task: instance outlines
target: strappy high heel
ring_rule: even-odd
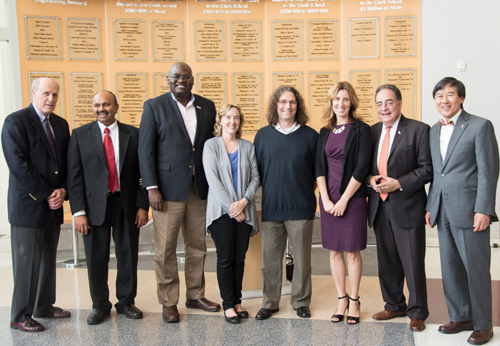
[[[347,319],[347,324],[352,325],[358,324],[360,321],[360,317],[356,317],[350,316],[348,314]],[[352,297],[349,297],[350,300],[354,302],[357,302],[358,306],[358,310],[360,315],[360,306],[361,304],[359,300],[359,295],[357,299],[353,299]]]
[[[349,307],[349,301],[348,299],[348,303],[343,313],[344,314],[336,314],[334,313],[331,318],[331,322],[334,323],[338,323],[343,321],[344,320],[344,316]],[[345,295],[341,297],[338,297],[339,300],[347,298],[349,299],[350,298],[348,294]],[[332,320],[333,318],[337,318],[337,321]]]

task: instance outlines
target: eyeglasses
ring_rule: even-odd
[[[376,103],[377,107],[377,108],[381,108],[385,106],[389,108],[392,108],[396,102],[392,100],[390,100],[385,102],[380,102]]]
[[[188,81],[192,80],[193,78],[193,76],[189,74],[181,75],[177,74],[173,74],[175,75],[169,75],[170,78],[174,80],[172,81],[176,81],[182,78],[183,80]]]
[[[298,104],[296,101],[292,101],[280,100],[282,101],[278,101],[279,104],[284,106],[288,104],[290,104],[290,106],[294,106]]]

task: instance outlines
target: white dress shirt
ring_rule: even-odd
[[[401,116],[399,116],[399,118],[393,123],[391,127],[389,136],[390,136],[389,142],[388,153],[387,159],[389,159],[390,154],[393,142],[396,135],[398,126],[401,118]],[[383,125],[382,130],[379,141],[377,156],[377,168],[380,158],[380,156],[382,147],[386,132],[386,127],[387,126]]]
[[[451,118],[450,121],[453,121],[454,125],[441,125],[440,134],[440,151],[442,162],[443,163],[446,156],[446,154],[449,142],[451,138],[452,134],[462,110],[459,110],[456,115]]]

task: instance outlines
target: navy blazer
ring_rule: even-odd
[[[340,194],[342,195],[347,187],[352,176],[357,181],[363,184],[361,186],[351,198],[363,197],[367,197],[366,179],[368,175],[371,157],[371,140],[370,127],[365,123],[356,119],[352,125],[349,132],[344,146],[343,163],[343,170],[341,183]],[[325,145],[332,130],[323,127],[320,132],[316,149],[316,177],[324,176],[328,185],[328,169],[325,151]]]
[[[107,164],[101,132],[97,121],[90,123],[73,130],[68,152],[68,190],[72,212],[75,213],[85,209],[90,225],[99,226],[105,222],[108,186],[108,173]],[[118,122],[119,150],[119,166],[120,194],[123,208],[129,227],[133,227],[135,223],[135,216],[138,208],[149,209],[149,203],[146,193],[142,188],[140,179],[138,153],[139,130],[135,127]]]
[[[144,188],[151,186],[158,186],[164,200],[177,201],[182,201],[186,199],[190,190],[193,174],[193,165],[195,169],[195,183],[200,199],[206,200],[208,192],[208,185],[202,163],[202,154],[205,141],[213,136],[216,111],[214,103],[210,100],[195,94],[194,106],[196,111],[197,123],[194,144],[191,142],[178,107],[172,96],[171,91],[145,102],[140,126],[139,153],[140,169]]]
[[[23,227],[44,228],[48,225],[52,216],[47,199],[56,188],[66,188],[67,152],[70,137],[68,124],[66,120],[54,114],[50,114],[50,122],[53,130],[57,154],[57,163],[54,157],[43,126],[32,104],[27,107],[11,114],[5,119],[1,135],[3,151],[9,170],[8,211],[10,224]],[[55,220],[56,224],[63,224],[63,207],[56,210]]]

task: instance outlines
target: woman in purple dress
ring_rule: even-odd
[[[330,265],[339,300],[337,308],[331,319],[334,324],[343,321],[346,309],[348,311],[347,324],[359,324],[360,304],[358,295],[362,269],[362,262],[360,251],[366,248],[367,236],[367,206],[366,201],[367,193],[366,178],[368,174],[371,154],[371,146],[370,127],[362,121],[356,119],[356,112],[359,102],[354,89],[349,82],[338,82],[329,90],[323,118],[325,125],[321,130],[318,140],[316,160],[316,174],[320,195],[322,241],[323,247],[330,250]],[[347,259],[351,292],[349,297],[345,289],[346,274],[344,258],[344,251]]]

